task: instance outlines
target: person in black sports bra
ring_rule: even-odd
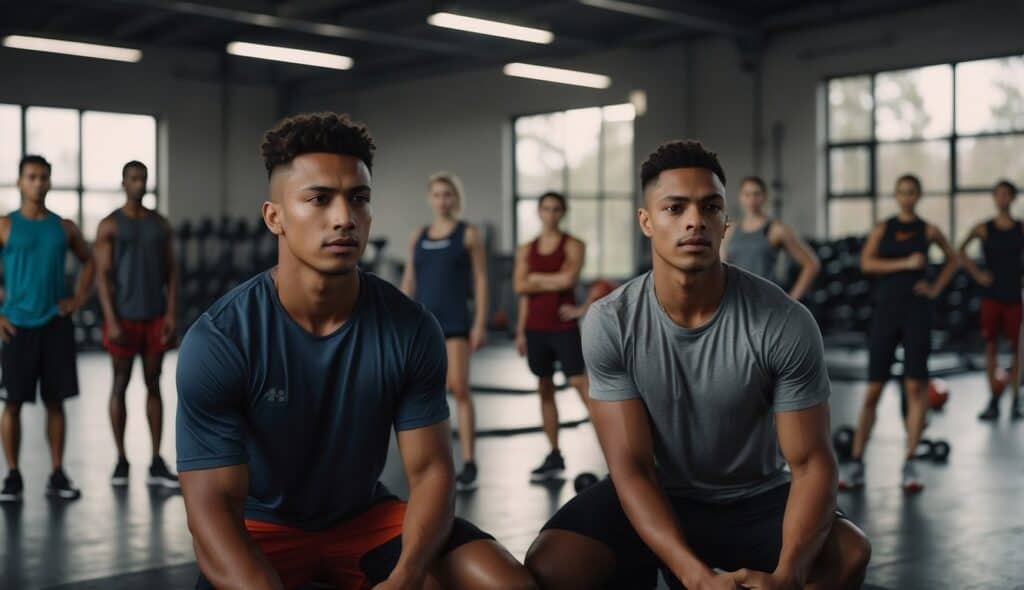
[[[984,289],[980,312],[981,333],[985,341],[986,369],[992,395],[986,408],[978,417],[985,421],[993,421],[999,418],[999,399],[1007,384],[1012,388],[1011,420],[1021,420],[1024,416],[1019,400],[1019,334],[1022,321],[1021,281],[1022,267],[1021,255],[1024,250],[1024,223],[1011,217],[1010,209],[1017,193],[1017,187],[1012,183],[1003,179],[994,187],[993,194],[998,213],[994,218],[976,225],[960,247],[961,259],[965,269]],[[997,356],[1000,333],[1004,334],[1012,348],[1012,361],[1008,384],[997,376]],[[981,241],[985,265],[984,271],[970,257],[966,251],[974,238]]]
[[[928,373],[927,362],[930,350],[930,335],[932,323],[932,301],[942,292],[958,268],[958,257],[941,230],[919,217],[915,210],[922,193],[921,182],[915,175],[906,174],[897,180],[895,192],[900,211],[897,215],[877,224],[868,237],[861,254],[861,272],[876,276],[873,315],[869,335],[869,381],[853,444],[853,460],[841,466],[839,484],[841,489],[861,487],[864,482],[863,455],[875,421],[875,412],[885,384],[889,379],[897,345],[902,344],[904,349],[903,375],[908,405],[906,422],[907,436],[906,462],[903,467],[902,486],[908,493],[923,490],[913,459],[924,428],[927,405]],[[945,256],[945,264],[933,283],[927,280],[928,251],[932,244],[939,246]]]

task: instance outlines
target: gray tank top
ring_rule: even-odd
[[[737,225],[728,245],[727,256],[729,263],[774,282],[776,278],[776,266],[778,258],[778,251],[770,242],[768,236],[773,221],[769,219],[762,227],[750,232],[744,231],[741,225]]]
[[[157,214],[150,212],[139,218],[129,217],[119,208],[114,214],[117,228],[114,247],[115,297],[115,308],[119,318],[130,320],[149,320],[162,316],[166,310],[166,245],[168,237],[164,226]]]

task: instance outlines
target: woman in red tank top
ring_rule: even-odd
[[[585,247],[582,241],[563,232],[558,226],[567,211],[565,197],[550,191],[538,199],[538,211],[542,224],[541,234],[534,240],[519,247],[516,254],[514,277],[515,289],[520,298],[516,337],[517,350],[521,356],[526,356],[531,372],[537,376],[544,430],[553,449],[541,465],[531,473],[531,481],[544,481],[562,476],[565,466],[558,445],[559,422],[553,378],[556,360],[570,384],[577,389],[586,406],[588,399],[588,383],[583,360],[579,328],[576,320],[574,291],[585,259]]]

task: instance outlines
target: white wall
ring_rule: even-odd
[[[209,54],[147,50],[141,63],[128,64],[0,48],[0,102],[102,110],[156,115],[160,125],[160,189],[172,222],[227,213],[255,218],[266,193],[266,179],[259,154],[259,141],[263,131],[275,122],[276,96],[270,87],[230,85],[225,92],[217,77],[217,58]],[[226,127],[221,113],[228,112]]]
[[[403,256],[408,232],[430,217],[423,200],[423,182],[429,173],[441,168],[454,170],[464,178],[470,201],[466,217],[472,221],[493,220],[503,232],[499,242],[506,250],[511,246],[510,159],[510,120],[513,115],[623,102],[632,88],[647,90],[649,112],[637,121],[636,146],[637,164],[661,141],[681,137],[699,138],[719,153],[733,189],[740,177],[757,171],[772,181],[771,127],[776,120],[783,125],[783,217],[805,234],[821,234],[824,228],[820,92],[823,79],[835,75],[1008,54],[1021,51],[1024,3],[1001,0],[984,2],[955,2],[832,26],[778,34],[770,38],[762,58],[762,143],[758,154],[753,126],[755,102],[753,76],[741,68],[741,55],[733,41],[713,37],[642,50],[624,50],[545,63],[609,74],[615,82],[608,90],[591,90],[504,77],[499,67],[366,90],[300,99],[297,108],[345,110],[369,124],[380,149],[375,178],[375,233],[388,236],[397,247],[391,254]]]

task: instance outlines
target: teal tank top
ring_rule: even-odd
[[[42,326],[58,315],[58,302],[66,296],[65,262],[67,249],[67,237],[59,216],[48,211],[46,216],[39,220],[28,220],[18,211],[10,213],[11,225],[9,238],[3,247],[2,258],[4,266],[5,295],[1,313],[16,327],[30,328]]]

